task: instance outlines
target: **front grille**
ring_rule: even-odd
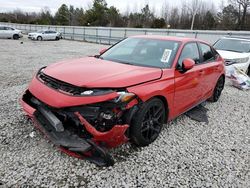
[[[58,80],[47,75],[42,72],[43,67],[42,69],[40,69],[37,75],[37,79],[47,86],[56,90],[62,93],[75,96],[97,96],[104,95],[112,93],[116,91],[122,91],[125,89],[121,88],[117,89],[101,88],[87,88],[75,86],[71,84]]]
[[[49,87],[50,87],[64,93],[71,95],[81,95],[82,92],[84,92],[84,89],[70,84],[66,83],[62,81],[60,81],[49,76],[44,74],[45,73],[39,72],[38,75],[38,79],[43,82],[43,83]]]

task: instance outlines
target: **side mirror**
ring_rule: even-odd
[[[107,49],[105,47],[103,50],[102,48],[99,52],[100,56],[101,55],[107,51]]]
[[[185,72],[193,68],[195,64],[194,60],[193,60],[189,58],[185,59],[184,59],[182,63],[182,68],[184,72],[185,70]]]

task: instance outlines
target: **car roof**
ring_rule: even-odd
[[[130,37],[133,38],[139,38],[152,39],[165,40],[169,40],[174,41],[187,43],[188,42],[202,42],[207,43],[207,42],[194,38],[177,37],[173,36],[169,36],[153,35],[138,35]]]

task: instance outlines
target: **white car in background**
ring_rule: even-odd
[[[226,70],[230,70],[230,66],[234,66],[239,69],[246,73],[249,77],[250,75],[250,38],[238,37],[224,37],[220,39],[213,45],[213,46],[224,59],[225,60]]]
[[[4,26],[0,25],[0,38],[12,39],[17,40],[22,37],[23,37],[22,32],[22,31],[8,26]]]
[[[59,40],[63,37],[62,36],[60,32],[58,32],[51,30],[41,30],[43,31],[32,32],[34,33],[29,33],[28,36],[29,39],[42,41],[43,40]]]

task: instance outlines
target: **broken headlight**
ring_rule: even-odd
[[[125,103],[129,102],[135,98],[137,96],[133,93],[131,93],[124,91],[120,92],[117,92],[118,96],[119,95],[116,99],[112,100],[117,103],[122,102],[120,103]]]

